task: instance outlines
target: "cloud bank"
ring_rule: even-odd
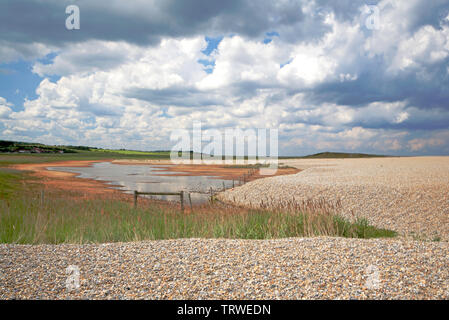
[[[0,138],[59,144],[78,144],[131,149],[170,149],[170,131],[180,128],[191,129],[193,121],[201,121],[204,128],[279,128],[280,155],[296,155],[327,150],[403,154],[449,154],[449,5],[447,1],[389,0],[370,2],[379,9],[379,23],[374,30],[367,28],[368,13],[364,1],[311,1],[97,1],[77,0],[81,15],[81,30],[65,30],[65,7],[74,1],[2,1],[0,9],[0,61],[6,66],[15,61],[32,61],[31,72],[41,77],[34,99],[25,99],[22,105],[14,106],[6,96],[0,98]],[[52,58],[41,60],[51,54]]]

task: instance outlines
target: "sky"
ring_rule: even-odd
[[[326,151],[357,152],[396,155],[449,155],[449,0],[399,0],[366,1],[346,0],[217,1],[207,0],[159,1],[139,0],[1,0],[0,5],[0,139],[9,140],[141,150],[168,150],[174,145],[169,136],[175,129],[191,129],[195,122],[201,122],[203,129],[248,128],[279,129],[279,155],[302,155]],[[80,29],[66,29],[66,8],[69,4],[78,6],[80,13]]]

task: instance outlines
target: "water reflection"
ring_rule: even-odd
[[[162,171],[163,167],[156,165],[120,165],[107,162],[102,163],[95,163],[90,167],[48,167],[49,170],[62,171],[76,173],[78,178],[88,178],[103,181],[115,188],[123,191],[126,193],[133,193],[134,189],[140,192],[178,192],[182,191],[191,192],[192,203],[199,203],[209,200],[210,187],[214,190],[221,190],[224,184],[226,188],[232,187],[232,181],[219,179],[212,176],[175,176],[176,172]],[[151,196],[162,200],[178,200],[177,196]]]

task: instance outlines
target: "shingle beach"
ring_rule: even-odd
[[[229,190],[219,195],[219,199],[240,205],[256,207],[261,203],[286,201],[293,200],[298,202],[311,199],[324,199],[329,202],[341,201],[342,209],[339,213],[349,218],[364,217],[373,225],[398,231],[401,235],[416,238],[449,240],[449,157],[415,157],[409,158],[334,159],[292,160],[281,160],[280,162],[303,170],[299,174],[273,177],[253,181],[233,190]]]
[[[189,239],[122,243],[77,245],[73,244],[55,245],[0,245],[0,299],[449,299],[449,229],[448,225],[449,207],[449,157],[431,157],[427,158],[393,158],[326,160],[291,160],[282,162],[305,170],[298,174],[257,180],[221,194],[220,199],[255,206],[267,196],[274,201],[293,198],[299,200],[323,197],[332,201],[340,199],[342,204],[342,214],[350,216],[354,214],[365,217],[374,225],[398,231],[401,237],[390,239],[356,239],[324,237],[259,240]],[[79,285],[71,280],[79,272]]]
[[[100,245],[44,245],[32,246],[0,245],[0,299],[235,299],[449,299],[448,242],[425,242],[389,240],[364,240],[337,238],[302,238],[273,240],[210,240],[198,239],[120,243]],[[76,267],[79,271],[79,288],[69,281]]]

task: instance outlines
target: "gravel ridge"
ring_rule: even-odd
[[[397,231],[402,235],[410,238],[449,241],[449,157],[412,157],[406,158],[335,159],[279,160],[284,164],[304,170],[297,174],[272,177],[257,180],[219,194],[218,198],[222,201],[234,203],[244,206],[257,207],[263,202],[276,204],[293,200],[298,202],[322,198],[332,203],[341,200],[342,208],[339,213],[351,219],[355,216],[366,218],[372,225]]]

